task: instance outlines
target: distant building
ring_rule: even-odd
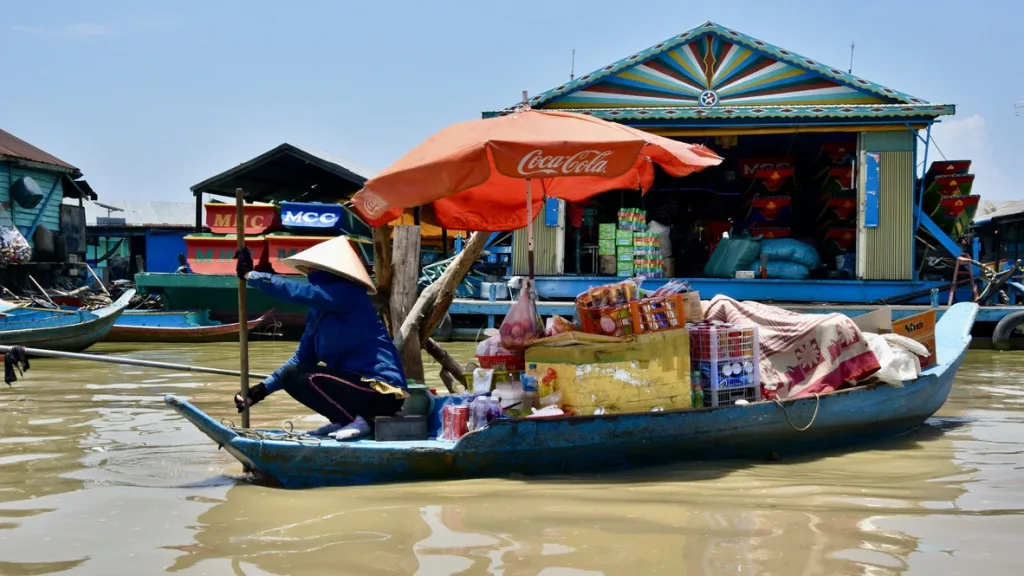
[[[190,202],[177,202],[131,200],[127,201],[94,202],[84,202],[86,226],[88,238],[85,259],[100,273],[107,274],[107,280],[132,279],[138,271],[172,273],[179,269],[178,254],[185,254],[184,236],[191,232],[194,226],[194,205]]]
[[[0,278],[9,290],[28,286],[28,275],[45,285],[67,276],[80,276],[84,271],[76,255],[81,248],[84,252],[85,227],[83,201],[97,198],[77,167],[5,131],[0,128],[0,226],[8,230],[15,226],[32,249],[31,261],[10,263],[6,258],[0,264]]]

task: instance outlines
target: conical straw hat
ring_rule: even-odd
[[[376,294],[376,288],[360,258],[347,236],[341,236],[323,242],[283,260],[283,263],[307,275],[314,270],[319,270],[338,275],[365,286],[370,294]]]

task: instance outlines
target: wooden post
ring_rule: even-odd
[[[244,409],[242,415],[242,428],[250,428],[250,418],[248,402],[249,392],[249,386],[248,375],[249,371],[246,280],[239,277],[238,282],[238,316],[241,327],[239,331],[240,365],[240,386]],[[242,188],[236,188],[236,238],[237,250],[241,250],[245,247],[244,212],[244,194]]]
[[[409,339],[414,332],[418,333],[420,342],[424,342],[433,332],[443,319],[454,297],[455,291],[464,280],[470,269],[482,252],[490,233],[486,232],[474,232],[462,251],[449,265],[440,278],[427,287],[419,297],[409,314],[401,324],[395,323],[399,328],[395,329],[394,342],[397,349],[401,350],[405,340]]]
[[[396,226],[394,229],[390,308],[392,324],[400,327],[406,319],[417,300],[418,293],[419,265],[421,240],[419,226]],[[415,333],[403,340],[403,344],[399,349],[403,367],[407,378],[413,379],[417,382],[423,382],[425,378],[420,343],[419,333]]]
[[[376,300],[380,303],[378,307],[393,338],[398,327],[391,318],[390,311],[390,299],[392,279],[392,242],[390,234],[391,228],[386,225],[373,228],[374,270],[374,275],[377,288]]]

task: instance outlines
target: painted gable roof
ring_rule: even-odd
[[[952,106],[930,104],[924,100],[860,78],[841,70],[713,23],[707,23],[530,99],[533,108],[592,109],[597,115],[615,117],[601,109],[675,109],[677,117],[691,116],[700,117],[706,113],[783,107],[805,115],[833,115],[840,108],[847,109],[845,115],[893,115],[924,111],[931,115],[951,113]]]

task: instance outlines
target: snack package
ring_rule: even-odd
[[[501,343],[501,335],[496,335],[488,338],[477,345],[476,352],[476,356],[509,356],[513,354],[510,351],[504,348]]]
[[[556,315],[547,320],[545,332],[547,336],[555,336],[559,334],[568,333],[574,331],[576,328],[573,323],[560,316]]]
[[[534,301],[530,295],[530,289],[524,287],[520,294],[518,301],[514,303],[503,321],[499,330],[502,345],[505,349],[516,351],[524,349],[534,340],[544,334]]]

